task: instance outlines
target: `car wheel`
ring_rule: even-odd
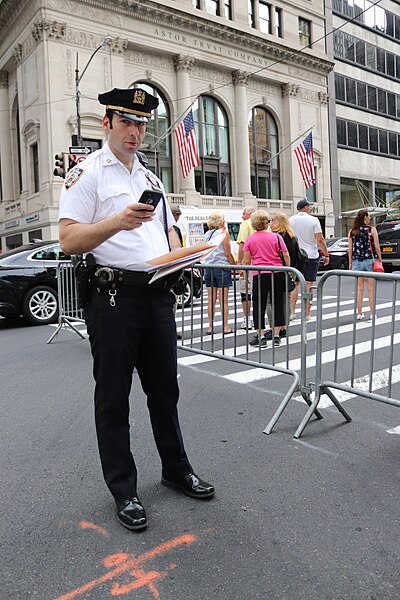
[[[56,291],[50,287],[46,286],[37,286],[37,287],[30,289],[26,294],[23,301],[22,311],[25,319],[30,325],[46,325],[56,322],[58,317],[58,299]]]
[[[190,306],[192,299],[192,291],[191,287],[190,282],[186,276],[184,276],[186,287],[186,291],[182,294],[177,296],[177,304],[178,308],[181,308],[182,306],[186,307]]]
[[[349,267],[348,260],[347,258],[343,258],[340,263],[340,267],[339,268],[343,270],[348,270]]]

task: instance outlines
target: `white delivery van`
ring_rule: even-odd
[[[193,207],[180,207],[182,214],[177,224],[181,228],[185,246],[190,246],[203,240],[204,235],[208,229],[207,222],[210,214],[219,209],[225,216],[226,224],[230,237],[232,253],[237,261],[238,253],[238,248],[237,239],[242,218],[243,209],[230,209],[232,208],[220,209],[212,208],[208,209]]]

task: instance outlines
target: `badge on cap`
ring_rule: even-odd
[[[133,98],[133,102],[138,104],[143,105],[145,104],[146,93],[143,90],[135,89],[134,97]]]

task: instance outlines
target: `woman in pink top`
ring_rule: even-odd
[[[286,292],[284,272],[263,272],[253,271],[253,287],[252,294],[254,323],[258,333],[249,344],[255,346],[266,347],[267,343],[265,336],[265,314],[267,302],[269,296],[273,311],[274,336],[273,341],[274,346],[280,346],[279,332],[281,327],[285,325],[285,300]],[[285,242],[279,234],[267,231],[269,220],[268,212],[259,209],[251,215],[251,222],[255,233],[248,237],[244,245],[244,264],[258,266],[282,266],[280,251],[282,251],[285,265],[290,266],[290,257]],[[272,300],[272,289],[274,293]]]

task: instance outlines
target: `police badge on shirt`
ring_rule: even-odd
[[[72,187],[81,176],[83,174],[84,170],[84,169],[77,167],[75,167],[69,171],[65,180],[64,185],[65,189],[68,190]]]
[[[157,191],[161,191],[161,187],[159,182],[157,178],[151,171],[147,171],[145,174],[146,177],[152,189]]]

